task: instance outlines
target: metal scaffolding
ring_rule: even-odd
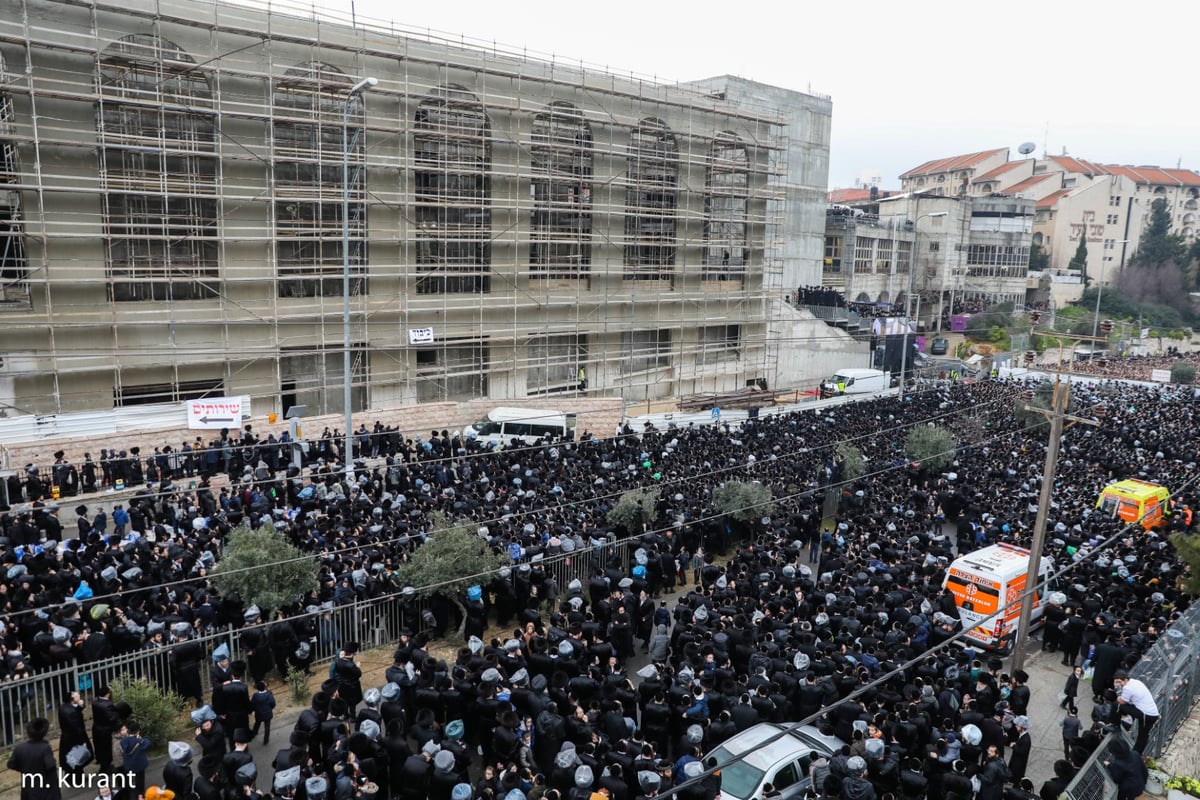
[[[589,386],[637,399],[737,388],[770,376],[769,305],[782,296],[782,240],[787,234],[785,127],[780,109],[731,103],[708,93],[408,32],[358,19],[350,24],[289,5],[152,0],[112,1],[21,0],[0,25],[0,317],[8,332],[15,405],[38,414],[177,400],[196,391],[251,395],[258,413],[303,403],[319,414],[341,411],[340,364],[342,198],[349,190],[356,407],[485,396],[504,398],[579,390],[579,369],[585,367]],[[365,74],[379,77],[379,85],[353,101],[349,142],[343,142],[341,120],[348,87]],[[340,174],[345,149],[354,173],[346,187]]]

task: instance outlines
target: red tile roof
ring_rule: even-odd
[[[870,200],[870,190],[862,188],[841,188],[839,189],[831,189],[827,194],[827,202],[841,204],[866,201]]]
[[[1022,160],[1012,161],[995,168],[982,175],[975,177],[971,183],[979,183],[983,181],[992,180],[996,179],[1008,172],[1015,169],[1032,160],[1033,159],[1024,159]]]
[[[1060,189],[1037,201],[1036,208],[1051,208],[1055,207],[1060,199],[1071,192],[1073,190],[1067,189]]]
[[[1032,176],[1014,185],[1003,190],[1001,193],[1007,195],[1014,195],[1028,190],[1048,180],[1053,180],[1061,187],[1062,173],[1045,173]]]
[[[992,156],[1008,152],[1008,148],[998,148],[996,149],[928,161],[900,175],[901,179],[922,175],[928,175],[970,168]]]
[[[1061,166],[1067,172],[1084,174],[1090,177],[1109,173],[1109,170],[1104,166],[1100,164],[1082,159],[1077,159],[1069,156],[1061,155],[1059,156],[1050,156],[1048,160],[1052,161]]]
[[[871,201],[870,188],[840,188],[827,191],[827,202],[835,204],[845,204]],[[899,194],[899,190],[893,190],[879,189],[877,199],[882,199]]]
[[[1179,169],[1165,169],[1153,166],[1105,165],[1106,172],[1127,177],[1136,183],[1144,185],[1186,186],[1200,186],[1200,175],[1192,171]]]

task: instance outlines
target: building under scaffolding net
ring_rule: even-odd
[[[0,318],[5,330],[0,371],[0,410],[47,414],[223,395],[251,396],[256,415],[304,403],[312,414],[342,412],[343,258],[350,270],[353,404],[357,410],[448,399],[511,398],[597,388],[637,400],[779,382],[772,324],[783,297],[801,283],[818,283],[830,111],[829,99],[777,89],[735,98],[706,84],[669,85],[401,31],[394,26],[317,16],[299,6],[168,0],[75,2],[9,0],[0,23]],[[369,91],[351,96],[349,89],[366,75],[379,78]]]

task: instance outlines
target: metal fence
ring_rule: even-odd
[[[1117,796],[1117,785],[1112,779],[1103,762],[1109,758],[1114,737],[1123,737],[1129,745],[1133,745],[1123,731],[1118,730],[1105,738],[1097,749],[1079,771],[1067,787],[1063,795],[1070,800],[1114,800]]]
[[[1160,713],[1160,721],[1150,730],[1144,755],[1159,757],[1190,713],[1200,693],[1200,604],[1193,604],[1165,633],[1130,672],[1130,677],[1143,681],[1153,695]],[[1071,800],[1116,800],[1117,788],[1103,764],[1110,754],[1112,739],[1121,735],[1132,747],[1133,741],[1121,729],[1107,736],[1068,786],[1065,795]]]
[[[1193,603],[1130,671],[1130,677],[1142,681],[1153,695],[1160,714],[1160,720],[1150,731],[1144,755],[1158,757],[1190,713],[1200,694],[1200,603]]]
[[[50,720],[53,737],[58,727],[57,710],[75,689],[88,693],[124,677],[141,677],[167,691],[178,687],[170,653],[179,643],[132,652],[95,662],[73,664],[51,671],[44,671],[25,678],[0,682],[0,748],[9,748],[23,738],[25,725],[33,718],[43,716]],[[307,634],[314,672],[318,666],[330,663],[345,642],[356,641],[364,648],[389,646],[396,642],[403,627],[418,633],[432,628],[421,612],[428,610],[443,614],[454,613],[429,601],[407,600],[399,592],[292,617],[290,621]],[[602,547],[593,547],[549,555],[538,562],[565,595],[572,579],[580,579],[585,588],[594,567],[604,567],[613,553],[619,556],[622,570],[627,571],[633,559],[632,549],[624,544],[607,543]],[[244,660],[243,633],[251,627],[270,628],[271,622],[256,626],[230,627],[192,639],[203,647],[204,659],[199,666],[204,699],[210,696],[210,654],[220,645],[228,646],[232,660]],[[444,619],[441,624],[457,624],[457,619]]]

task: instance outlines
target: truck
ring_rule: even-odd
[[[965,643],[1006,652],[1015,640],[1031,557],[1030,550],[1001,542],[961,556],[950,565],[942,585],[952,593],[963,627],[967,632]],[[1034,595],[1031,619],[1031,628],[1041,622],[1044,608],[1042,591]],[[1054,561],[1044,555],[1039,562],[1039,585],[1054,573]]]
[[[888,390],[891,386],[891,376],[883,370],[864,368],[843,368],[827,379],[820,385],[820,397],[825,398],[843,395],[860,394],[868,394]]]

